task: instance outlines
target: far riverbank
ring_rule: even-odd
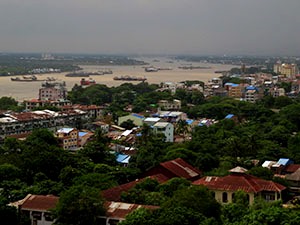
[[[147,78],[147,82],[150,83],[160,84],[162,82],[178,82],[188,80],[200,80],[206,83],[214,77],[218,77],[222,74],[215,73],[215,71],[226,71],[236,66],[233,65],[214,64],[200,63],[192,63],[193,66],[208,67],[204,69],[198,69],[186,70],[178,68],[184,65],[189,65],[192,64],[183,61],[170,61],[170,59],[159,58],[157,59],[142,59],[150,64],[151,66],[171,69],[169,70],[160,70],[157,72],[145,72],[145,66],[81,66],[85,71],[92,72],[100,71],[105,69],[109,69],[113,71],[113,74],[95,75],[89,76],[95,80],[97,84],[103,84],[110,87],[119,85],[129,81],[117,81],[113,80],[113,77],[126,75]],[[42,82],[23,82],[11,81],[11,77],[0,77],[0,97],[7,96],[12,97],[19,101],[27,100],[29,99],[38,98],[38,91],[41,86]],[[54,73],[50,74],[35,75],[40,79],[45,79],[48,77],[53,77],[59,81],[65,81],[67,89],[71,90],[74,85],[80,83],[81,77],[65,77],[65,73]],[[132,81],[132,83],[138,83],[138,81]]]

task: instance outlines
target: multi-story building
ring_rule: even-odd
[[[90,119],[91,118],[99,118],[102,114],[105,107],[101,106],[93,105],[83,105],[75,104],[73,105],[66,105],[61,107],[62,111],[77,110],[83,111],[87,113]]]
[[[227,83],[224,85],[228,92],[228,96],[230,97],[237,98],[241,98],[243,93],[242,90],[243,89],[241,85],[233,83]]]
[[[275,88],[271,90],[271,93],[273,97],[285,96],[285,92],[284,88]]]
[[[84,121],[89,119],[89,115],[85,112],[80,110],[73,110],[62,112],[56,112],[48,110],[39,111],[16,113],[6,113],[0,115],[0,137],[4,137],[9,135],[24,134],[31,132],[33,129],[44,128],[52,130],[56,130],[66,126],[77,127],[79,121]]]
[[[261,95],[260,94],[258,88],[254,86],[248,86],[247,88],[246,86],[245,95],[245,101],[251,102],[254,103],[259,99]]]
[[[284,64],[277,63],[273,65],[275,66],[274,67],[273,69],[275,73],[283,75],[288,78],[295,78],[295,77],[299,72],[298,66],[295,64],[290,64],[282,63]]]
[[[76,150],[79,146],[79,133],[77,129],[75,128],[62,128],[58,130],[57,129],[56,135],[62,148],[66,150]]]
[[[45,107],[47,106],[61,108],[61,107],[71,105],[71,102],[68,100],[63,99],[57,100],[46,100],[32,99],[30,100],[25,100],[24,102],[26,110],[31,111],[37,108],[41,107]]]
[[[159,107],[165,110],[180,110],[181,108],[181,101],[176,99],[172,100],[174,101],[160,100],[158,103]]]
[[[174,142],[174,128],[173,124],[166,122],[158,122],[153,125],[153,131],[156,135],[157,134],[161,133],[165,135],[165,141],[168,142]]]
[[[56,101],[62,99],[66,99],[67,94],[67,90],[64,83],[60,83],[57,82],[53,83],[45,83],[39,90],[39,100],[49,100]]]

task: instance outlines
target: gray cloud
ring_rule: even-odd
[[[162,53],[171,54],[182,53],[205,54],[254,54],[299,55],[300,45],[299,37],[300,29],[298,22],[300,18],[298,11],[300,4],[299,0],[166,0],[47,0],[0,0],[0,24],[1,30],[0,51],[77,52],[106,53]]]

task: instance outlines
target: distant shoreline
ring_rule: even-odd
[[[234,65],[213,64],[193,63],[193,66],[201,66],[212,67],[209,69],[203,69],[183,70],[178,68],[184,61],[177,61],[171,64],[169,64],[166,59],[159,62],[151,62],[150,64],[155,67],[159,67],[164,68],[172,66],[172,70],[163,70],[153,73],[145,72],[144,68],[140,65],[128,66],[97,66],[99,65],[90,66],[78,65],[83,68],[83,71],[92,72],[98,71],[104,69],[111,69],[114,73],[109,74],[90,76],[96,83],[105,85],[109,87],[118,86],[124,83],[128,83],[129,82],[135,84],[139,83],[139,81],[128,81],[114,80],[114,76],[130,76],[143,77],[147,78],[147,83],[152,84],[159,84],[163,82],[179,82],[189,80],[199,80],[205,82],[207,82],[213,78],[221,76],[220,74],[216,74],[215,71],[227,71],[234,67]],[[34,99],[38,99],[38,93],[41,86],[42,82],[14,82],[10,80],[10,76],[0,76],[0,97],[6,96],[14,98],[19,101]],[[66,72],[59,73],[41,74],[35,76],[42,77],[54,77],[57,82],[65,82],[67,90],[69,91],[73,88],[75,84],[79,85],[80,83],[81,77],[65,77]],[[11,76],[17,76],[16,74]]]

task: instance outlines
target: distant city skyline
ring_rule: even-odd
[[[1,29],[0,52],[25,52],[58,53],[116,54],[162,54],[169,55],[182,54],[205,55],[257,55],[296,56],[300,55],[300,28],[298,24],[300,17],[298,10],[300,6],[300,0],[222,0],[162,0],[88,0],[84,1],[78,0],[57,0],[47,1],[29,0],[25,1],[17,0],[1,0],[0,5],[0,25]]]

